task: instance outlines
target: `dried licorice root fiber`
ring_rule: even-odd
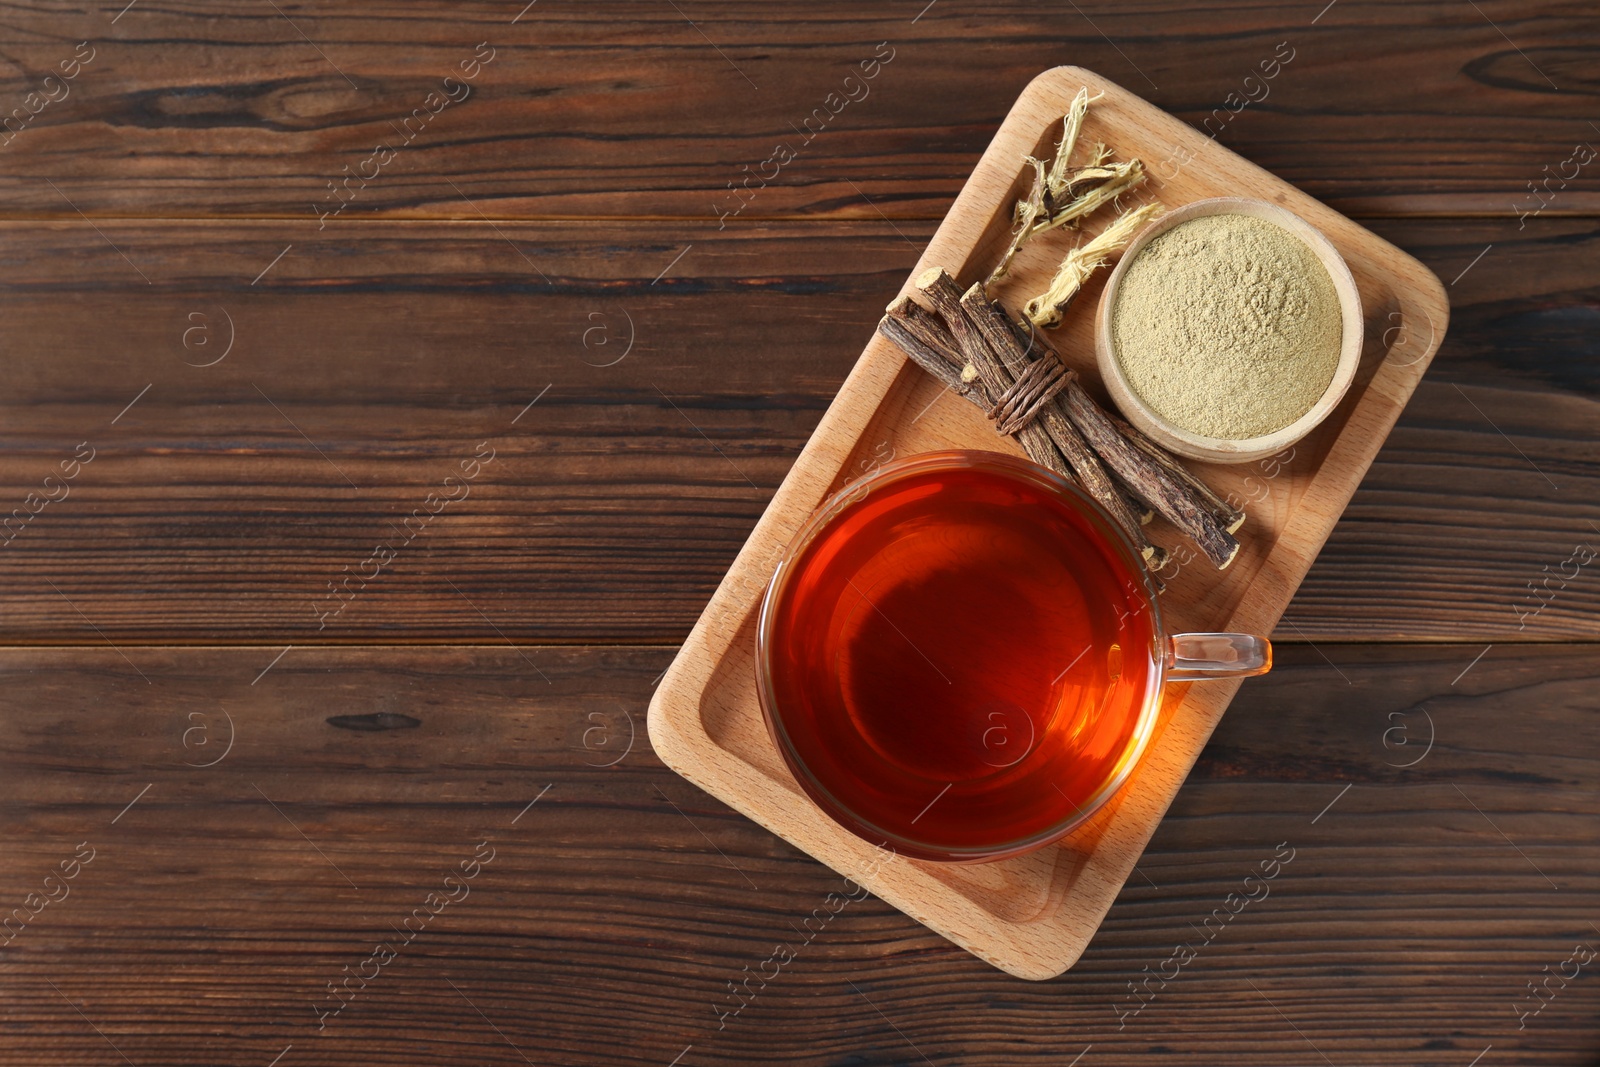
[[[1239,441],[1285,428],[1310,410],[1325,392],[1338,366],[1342,337],[1341,307],[1331,276],[1308,245],[1276,223],[1240,214],[1218,214],[1189,219],[1150,241],[1126,267],[1112,312],[1112,343],[1129,385],[1146,404],[1177,427],[1211,438]]]

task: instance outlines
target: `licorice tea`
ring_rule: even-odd
[[[761,697],[776,739],[805,789],[836,818],[864,837],[928,859],[979,859],[1020,850],[1055,833],[1095,806],[1124,778],[1151,726],[1160,679],[1158,624],[1134,551],[1089,498],[1043,469],[996,453],[929,454],[880,472],[821,511],[781,566],[762,610]]]

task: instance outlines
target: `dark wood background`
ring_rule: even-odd
[[[1600,1047],[1600,958],[1579,967],[1576,946],[1600,949],[1600,563],[1576,565],[1600,546],[1600,160],[1569,178],[1575,146],[1600,146],[1600,20],[1591,2],[1320,0],[1231,4],[636,0],[593,2],[42,2],[0,5],[0,307],[0,511],[38,512],[0,550],[0,914],[38,914],[0,934],[0,1061],[9,1064],[1075,1064],[1594,1064]],[[652,755],[642,719],[650,692],[1012,101],[1033,74],[1063,62],[1092,67],[1200,127],[1283,41],[1295,52],[1263,100],[1230,117],[1217,137],[1422,258],[1448,284],[1455,318],[1438,358],[1276,634],[1280,667],[1244,688],[1080,965],[1047,984],[1009,979],[871,897],[842,911],[735,1017],[728,987],[759,967],[844,880],[673,775]],[[740,216],[719,224],[729,190],[883,42],[894,51],[878,77]],[[1279,879],[1119,1030],[1130,983],[1162,963],[1281,841],[1297,851]],[[321,620],[328,582],[362,563],[484,441],[495,460],[337,616]],[[325,226],[315,208],[483,41],[493,62]],[[322,1029],[317,1007],[484,840],[496,858]]]

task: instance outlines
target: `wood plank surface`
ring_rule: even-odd
[[[1006,978],[850,884],[668,772],[650,752],[642,709],[671,648],[295,649],[274,663],[275,649],[37,649],[0,651],[10,723],[0,742],[0,804],[9,830],[0,865],[3,911],[34,903],[0,940],[0,1063],[272,1063],[522,1063],[1063,1064],[1093,1045],[1083,1062],[1465,1064],[1492,1045],[1485,1063],[1580,1064],[1595,1046],[1600,993],[1589,963],[1518,1030],[1530,983],[1560,969],[1578,943],[1600,947],[1596,660],[1587,644],[1496,649],[1461,676],[1461,648],[1284,647],[1274,674],[1247,682],[1087,956],[1063,978],[1039,985]],[[382,967],[366,961],[433,892],[457,895]],[[376,972],[336,1016],[326,984]],[[1288,856],[1265,895],[1244,880],[1275,855]],[[1195,954],[1135,1000],[1129,982],[1172,971],[1175,945]],[[1258,896],[1224,924],[1212,914],[1245,891]],[[443,878],[492,848],[471,879]],[[796,958],[763,968],[780,944]]]
[[[0,492],[16,514],[0,552],[0,641],[13,644],[433,641],[674,642],[683,638],[854,361],[932,227],[879,221],[710,228],[692,225],[385,223],[338,231],[280,223],[11,223],[0,228],[7,259],[0,300],[12,343],[0,408]],[[1600,451],[1596,447],[1596,227],[1589,221],[1382,222],[1377,229],[1453,284],[1453,327],[1434,365],[1292,606],[1280,637],[1316,639],[1544,640],[1596,635],[1600,584],[1572,553],[1600,545]],[[453,480],[486,442],[494,457],[467,486]],[[83,444],[94,457],[66,484],[58,471]]]
[[[337,226],[375,213],[457,217],[681,216],[714,220],[744,203],[728,186],[754,190],[745,217],[941,217],[1018,92],[1038,71],[1067,62],[1098,71],[1347,213],[1596,213],[1600,198],[1594,163],[1571,162],[1575,145],[1594,144],[1597,30],[1587,0],[1444,2],[1246,0],[1219,12],[1202,4],[954,2],[755,4],[738,0],[572,4],[477,0],[443,6],[411,0],[226,5],[198,0],[98,4],[52,0],[3,6],[0,99],[13,119],[0,160],[0,199],[9,215],[248,215],[313,220],[348,196]],[[771,163],[778,143],[795,152],[787,165]],[[364,175],[335,194],[329,183]]]
[[[1574,151],[1597,143],[1595,11],[1585,0],[1343,0],[1041,5],[997,0],[843,3],[282,0],[254,7],[197,0],[0,3],[0,312],[0,817],[0,1064],[860,1064],[1593,1064],[1600,1028],[1593,961],[1568,980],[1579,943],[1600,950],[1595,711],[1600,584],[1582,549],[1600,547],[1598,169]],[[846,900],[855,887],[672,774],[651,752],[642,714],[656,682],[1022,86],[1061,62],[1095,69],[1395,241],[1450,283],[1452,329],[1426,379],[1283,620],[1275,673],[1245,684],[1083,961],[1048,984],[1010,980],[872,897]],[[1219,920],[1281,843],[1295,851],[1266,896]],[[797,153],[733,214],[780,142]],[[378,969],[342,1011],[327,986]]]

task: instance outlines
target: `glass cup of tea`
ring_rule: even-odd
[[[803,789],[832,818],[867,841],[919,859],[970,863],[1020,854],[1060,839],[1091,816],[1125,783],[1152,738],[1165,683],[1257,675],[1271,669],[1271,647],[1264,637],[1236,634],[1165,634],[1152,580],[1139,552],[1105,510],[1075,484],[1033,463],[994,452],[945,450],[886,465],[834,495],[810,518],[776,569],[761,606],[757,643],[758,691],[771,736]]]

